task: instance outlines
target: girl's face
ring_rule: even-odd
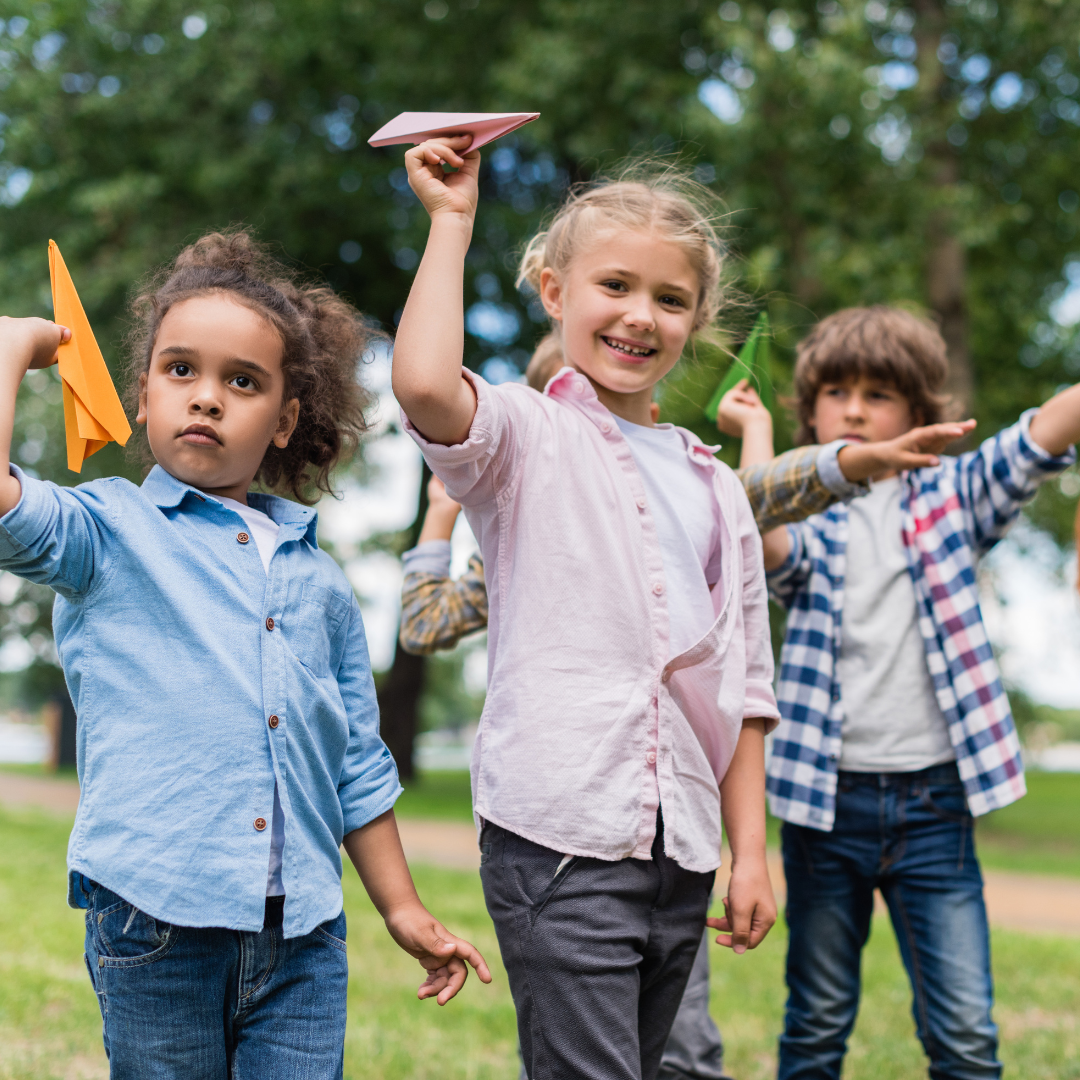
[[[200,490],[246,502],[246,494],[270,444],[286,447],[297,420],[300,405],[296,399],[285,402],[281,339],[274,325],[224,292],[185,300],[172,307],[163,318],[154,344],[149,370],[141,379],[138,423],[145,424],[151,449],[157,462],[176,478]]]
[[[550,316],[561,323],[565,359],[591,379],[603,403],[620,415],[629,410],[646,416],[653,386],[679,361],[693,327],[701,281],[682,247],[652,231],[620,231],[605,236],[576,256],[561,279],[546,268],[541,277],[541,298]],[[624,418],[649,424],[628,414]]]

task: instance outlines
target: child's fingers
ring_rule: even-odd
[[[468,968],[461,960],[455,957],[447,964],[448,978],[446,984],[438,994],[436,1000],[440,1006],[444,1005],[455,996],[466,982],[468,975]]]

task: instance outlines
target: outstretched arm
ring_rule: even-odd
[[[951,443],[964,436],[975,427],[974,419],[960,422],[937,424],[914,429],[892,440],[875,443],[850,443],[842,448],[837,455],[837,463],[846,480],[857,483],[894,474],[900,471],[938,465],[940,453]],[[774,571],[785,562],[791,550],[791,541],[786,526],[765,530],[762,535],[765,570]],[[780,486],[787,482],[781,470],[788,455],[780,455],[769,468],[777,475],[759,478],[760,482]],[[788,516],[786,520],[793,522],[822,511],[837,498],[830,493],[823,505],[817,506],[800,515]],[[826,489],[818,480],[819,494]],[[792,456],[800,451],[789,451]],[[745,478],[744,485],[750,486]]]
[[[1029,430],[1030,436],[1043,450],[1054,456],[1061,456],[1071,446],[1080,442],[1080,382],[1054,396],[1043,405],[1031,422]]]
[[[477,403],[470,385],[462,376],[464,324],[463,307],[464,261],[471,239],[478,195],[479,151],[460,155],[471,142],[470,135],[430,140],[409,150],[404,156],[410,184],[431,217],[430,235],[398,328],[394,349],[392,378],[394,394],[408,418],[429,441],[453,446],[467,439]],[[447,174],[444,163],[459,171]]]
[[[70,330],[47,320],[36,318],[15,319],[0,316],[0,516],[6,514],[18,504],[21,496],[21,484],[10,472],[10,450],[14,427],[15,406],[18,390],[27,369],[47,367],[56,362],[58,345],[70,339]]]
[[[490,983],[491,975],[482,955],[470,943],[451,934],[427,911],[417,895],[401,845],[394,814],[391,809],[363,827],[344,836],[343,844],[372,901],[382,916],[391,935],[402,949],[417,959],[427,972],[427,977],[417,993],[421,1000],[435,995],[438,1004],[444,1005],[459,991],[466,981],[469,963],[474,967],[481,982]]]

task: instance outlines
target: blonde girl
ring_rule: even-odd
[[[536,289],[560,336],[567,363],[541,395],[515,383],[493,387],[463,368],[463,268],[476,209],[479,157],[461,137],[429,141],[405,154],[410,182],[431,216],[430,238],[400,324],[394,358],[394,388],[412,434],[450,495],[462,504],[482,549],[490,599],[489,689],[473,761],[474,806],[482,831],[482,879],[513,991],[526,1070],[531,1078],[653,1078],[698,947],[720,852],[720,803],[731,847],[732,875],[718,941],[740,952],[758,945],[776,918],[765,860],[763,735],[776,719],[760,540],[740,482],[691,433],[651,420],[652,389],[674,367],[693,336],[709,332],[720,305],[722,252],[702,191],[671,172],[576,192],[525,254],[521,276]]]

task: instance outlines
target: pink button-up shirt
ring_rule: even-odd
[[[460,502],[482,550],[489,598],[489,687],[471,763],[476,816],[561,853],[605,859],[650,858],[658,807],[663,806],[666,852],[687,870],[708,872],[720,864],[721,823],[718,785],[731,761],[744,717],[779,718],[772,687],[773,668],[760,537],[740,481],[692,434],[683,430],[690,462],[711,474],[720,517],[722,578],[711,590],[715,622],[696,645],[670,660],[665,573],[657,531],[629,445],[585,378],[568,367],[553,378],[543,396],[517,383],[494,387],[466,371],[477,393],[477,410],[466,442],[448,447],[428,442],[406,419],[404,424],[453,498]]]

